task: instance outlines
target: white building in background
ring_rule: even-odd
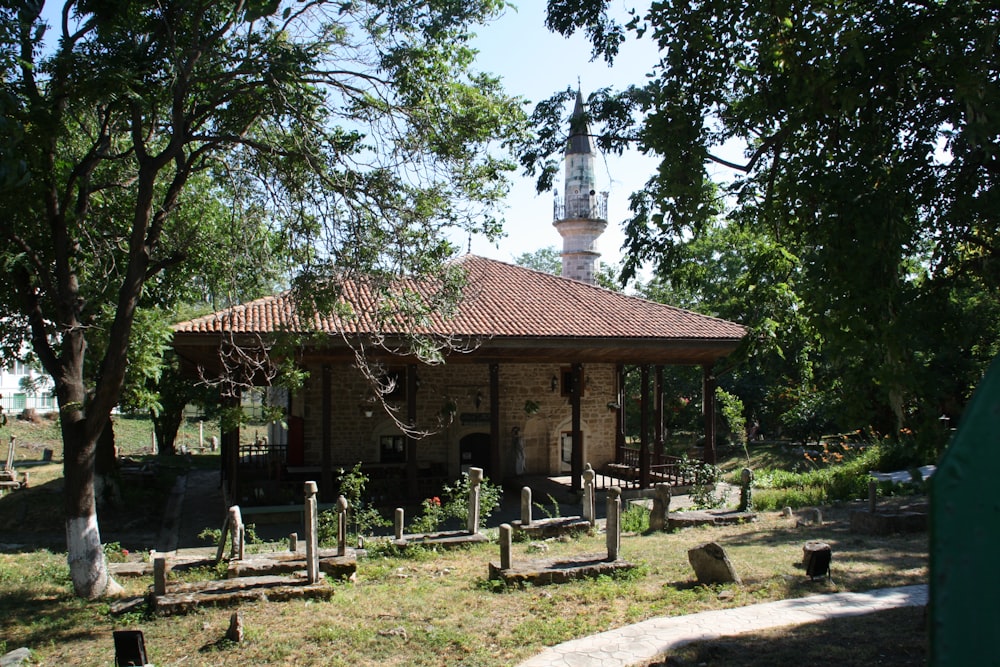
[[[40,414],[51,412],[57,409],[56,400],[52,393],[53,385],[49,376],[31,367],[20,359],[0,359],[0,406],[6,416],[16,416],[26,409],[33,409]]]

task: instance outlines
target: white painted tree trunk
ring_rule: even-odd
[[[109,574],[102,547],[96,513],[88,516],[68,519],[66,523],[67,553],[68,562],[75,592],[80,596],[92,599],[104,596],[119,594],[123,589]]]

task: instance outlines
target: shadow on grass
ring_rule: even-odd
[[[772,629],[766,632],[752,633],[693,643],[675,649],[647,667],[679,667],[724,665],[728,667],[772,667],[776,665],[815,664],[834,664],[840,667],[867,667],[871,665],[906,667],[927,664],[927,634],[924,607],[907,607],[851,617],[842,617],[816,623]]]

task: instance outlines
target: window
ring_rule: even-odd
[[[406,460],[406,437],[402,435],[388,435],[380,437],[380,463],[404,463]]]
[[[22,360],[14,360],[7,367],[7,372],[12,375],[27,375],[30,371],[27,365]]]
[[[572,379],[572,368],[562,368],[560,372],[560,385],[561,395],[567,397],[571,395]],[[583,370],[581,367],[579,378],[580,383],[581,397],[585,394],[585,388],[586,384]]]

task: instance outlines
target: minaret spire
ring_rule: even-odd
[[[596,241],[607,225],[607,192],[597,193],[594,163],[596,155],[587,120],[583,97],[579,84],[574,109],[570,122],[570,133],[565,152],[565,183],[562,203],[556,196],[554,225],[563,239],[562,264],[562,276],[586,282],[593,283],[597,261],[600,255],[596,250]]]

